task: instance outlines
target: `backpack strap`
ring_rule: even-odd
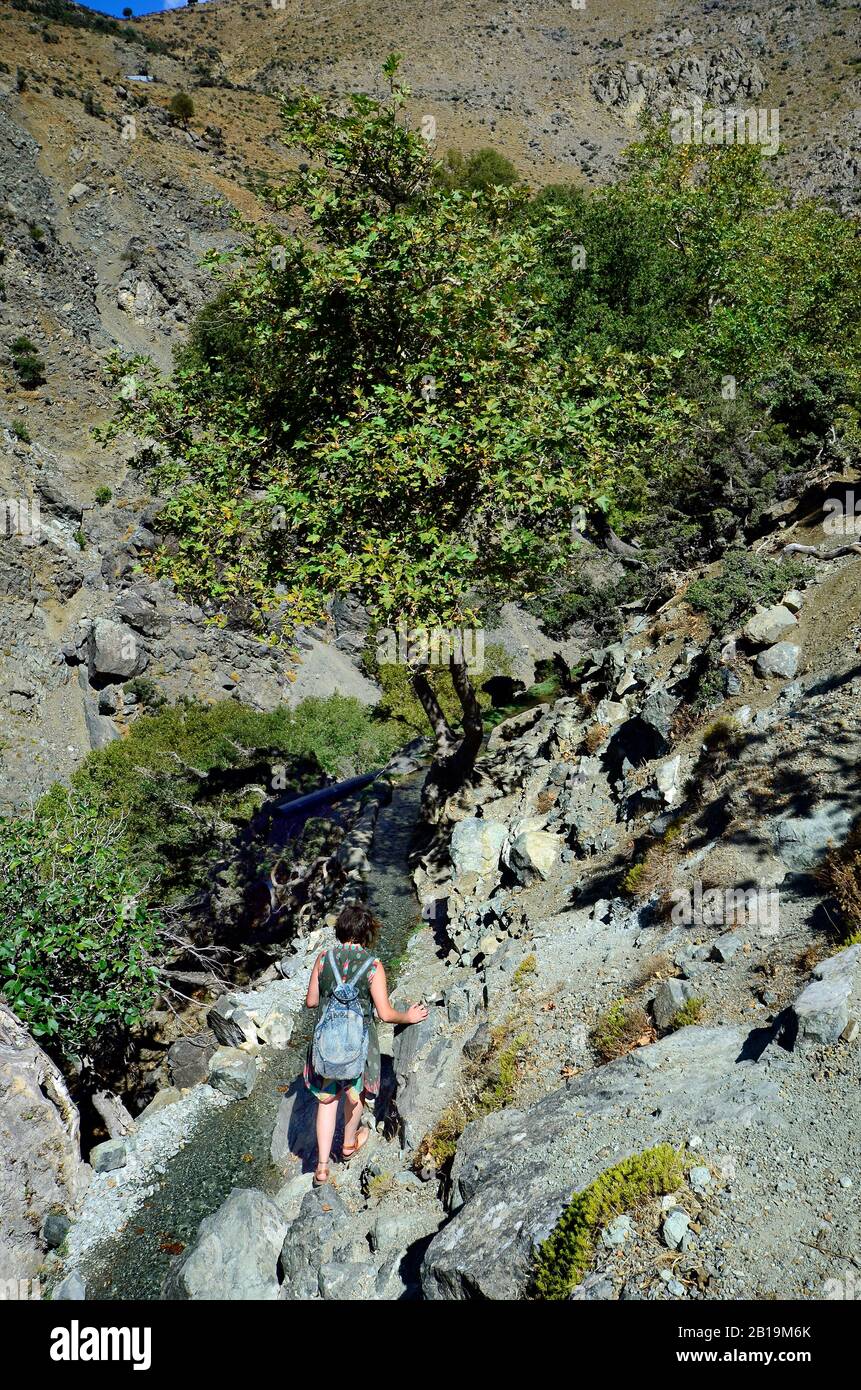
[[[338,969],[335,958],[334,948],[328,952],[327,959],[336,981],[336,987],[340,987],[343,983],[343,979]]]
[[[376,958],[371,955],[369,955],[352,977],[351,983],[356,984],[361,976],[365,973],[374,962]]]

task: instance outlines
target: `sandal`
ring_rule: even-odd
[[[330,1180],[329,1173],[329,1163],[318,1164],[313,1177],[312,1182],[312,1187],[320,1187],[328,1184]],[[324,1177],[318,1177],[321,1171],[325,1173]]]
[[[351,1146],[346,1146],[342,1145],[342,1161],[346,1164],[350,1162],[365,1146],[369,1140],[370,1136],[370,1130],[365,1126],[361,1126],[357,1133],[357,1139],[355,1144]]]

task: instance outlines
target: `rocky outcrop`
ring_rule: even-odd
[[[683,1135],[695,1133],[708,1143],[768,1122],[769,1102],[776,1096],[780,1066],[771,1059],[761,1066],[746,1057],[746,1036],[738,1029],[690,1028],[650,1047],[645,1047],[554,1092],[528,1111],[504,1111],[474,1123],[461,1138],[452,1176],[460,1206],[449,1223],[431,1243],[423,1264],[423,1289],[427,1299],[521,1299],[528,1294],[536,1248],[549,1235],[570,1196],[588,1184],[614,1159],[667,1140],[675,1146]]]
[[[286,1223],[275,1203],[261,1192],[236,1188],[215,1214],[204,1220],[194,1243],[169,1273],[164,1284],[163,1297],[170,1299],[213,1300],[275,1300],[279,1291],[277,1272],[279,1255],[286,1231]]]
[[[74,1217],[91,1173],[80,1157],[78,1115],[59,1069],[27,1033],[9,1008],[0,1002],[0,1280],[32,1279],[37,1275],[46,1251],[45,1223],[56,1214]]]

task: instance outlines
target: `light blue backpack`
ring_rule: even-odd
[[[360,1002],[356,986],[361,976],[374,962],[372,955],[359,967],[352,979],[345,982],[338,971],[334,951],[329,951],[327,958],[336,982],[336,988],[329,997],[314,1031],[312,1049],[312,1064],[318,1076],[335,1080],[352,1080],[363,1073],[367,1057],[369,1040],[368,1024]]]

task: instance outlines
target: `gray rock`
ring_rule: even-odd
[[[861,964],[861,945],[855,945],[820,963],[813,970],[814,979],[798,996],[792,1007],[796,1027],[795,1046],[803,1049],[811,1046],[832,1045],[838,1041],[849,1023],[851,1002],[857,986]]]
[[[128,1147],[125,1139],[111,1139],[103,1142],[95,1146],[90,1152],[90,1163],[93,1169],[97,1173],[109,1172],[126,1166],[128,1159]]]
[[[509,1108],[472,1123],[462,1135],[452,1172],[455,1203],[463,1203],[429,1245],[422,1267],[422,1285],[426,1299],[471,1299],[518,1300],[525,1296],[532,1275],[535,1247],[550,1234],[574,1191],[581,1191],[613,1162],[661,1142],[678,1144],[680,1133],[698,1133],[704,1146],[718,1146],[727,1126],[776,1124],[778,1085],[774,1073],[746,1056],[744,1029],[693,1026],[576,1078],[524,1112]]]
[[[87,651],[88,666],[91,680],[110,678],[127,679],[141,671],[145,664],[145,655],[138,636],[127,626],[104,618],[96,618],[90,630]]]
[[[43,1223],[42,1230],[43,1237],[47,1246],[54,1249],[59,1248],[65,1239],[71,1227],[71,1223],[68,1216],[64,1213],[48,1213],[48,1215]]]
[[[758,673],[765,677],[779,677],[789,679],[793,679],[797,673],[801,651],[800,646],[786,641],[782,641],[760,653],[757,657],[755,665]]]
[[[744,627],[744,636],[751,642],[760,646],[770,646],[781,641],[785,634],[797,625],[797,618],[785,605],[779,604],[757,611]]]
[[[168,1051],[168,1065],[171,1079],[175,1086],[184,1089],[203,1082],[207,1079],[210,1059],[216,1050],[216,1042],[212,1033],[208,1030],[192,1037],[181,1038],[171,1045]]]
[[[208,1079],[211,1086],[215,1089],[234,1098],[246,1098],[253,1089],[257,1078],[258,1064],[257,1058],[239,1049],[231,1047],[223,1047],[214,1053],[210,1061]]]
[[[318,1284],[321,1298],[330,1301],[368,1301],[374,1297],[377,1274],[376,1268],[369,1263],[341,1263],[331,1261],[320,1266]]]
[[[279,1253],[286,1233],[286,1221],[273,1201],[262,1192],[245,1189],[234,1188],[222,1206],[201,1224],[195,1241],[169,1272],[164,1282],[163,1297],[167,1299],[248,1301],[253,1300],[276,1300],[279,1292],[277,1273]]]
[[[10,1009],[0,1001],[0,1277],[14,1280],[37,1277],[44,1255],[39,1232],[52,1213],[60,1210],[75,1215],[90,1178],[90,1171],[80,1158],[78,1113],[56,1064],[37,1045]]]
[[[549,878],[559,861],[562,843],[558,835],[543,830],[531,829],[522,831],[507,847],[504,856],[505,861],[519,882],[526,883],[537,877],[545,880]]]
[[[661,1031],[670,1027],[675,1016],[688,1000],[696,996],[696,989],[689,981],[672,978],[660,983],[655,994],[652,1007],[656,1027]]]
[[[607,1248],[615,1248],[624,1244],[633,1233],[633,1224],[631,1218],[626,1215],[620,1215],[610,1222],[601,1232],[601,1243]]]
[[[290,1224],[284,1237],[280,1262],[284,1280],[280,1296],[283,1299],[311,1299],[319,1294],[319,1272],[322,1266],[333,1260],[334,1250],[343,1246],[350,1230],[350,1216],[347,1208],[335,1189],[328,1185],[309,1191],[302,1202],[298,1216]]]
[[[703,1165],[698,1165],[691,1168],[688,1174],[688,1179],[693,1190],[698,1193],[704,1193],[712,1183],[712,1176],[709,1168]]]
[[[465,991],[461,987],[447,991],[445,998],[445,1002],[448,1021],[453,1024],[464,1023],[470,1016],[469,1000]]]
[[[452,832],[450,847],[450,855],[455,875],[459,877],[468,873],[474,873],[483,879],[495,875],[506,836],[506,827],[499,823],[476,818],[467,818],[456,823]]]
[[[406,1250],[408,1246],[438,1230],[446,1214],[439,1203],[424,1202],[418,1206],[387,1211],[378,1217],[371,1231],[371,1248],[383,1254]]]
[[[670,1212],[663,1222],[662,1231],[662,1237],[668,1248],[676,1250],[685,1250],[690,1240],[689,1229],[690,1218],[687,1213],[677,1207]]]
[[[395,1035],[393,1046],[393,1063],[396,1080],[395,1104],[402,1123],[405,1148],[413,1151],[431,1129],[456,1092],[459,1074],[462,1040],[441,1031],[442,1011],[432,1006],[427,1019],[419,1024],[402,1028]]]
[[[61,1280],[55,1287],[52,1294],[52,1301],[84,1301],[86,1297],[86,1283],[82,1276],[76,1271],[72,1271]]]
[[[240,1006],[233,995],[223,995],[207,1013],[207,1022],[217,1040],[225,1046],[232,1048],[240,1048],[246,1045],[257,1045],[257,1030],[248,1012]]]
[[[717,960],[726,963],[732,961],[740,948],[742,943],[741,937],[737,933],[728,932],[721,935],[713,944],[712,953]]]
[[[777,822],[775,833],[776,851],[783,863],[791,870],[804,871],[815,867],[828,847],[841,845],[847,838],[853,819],[851,808],[843,801],[833,800],[824,802],[808,817],[790,817]]]

